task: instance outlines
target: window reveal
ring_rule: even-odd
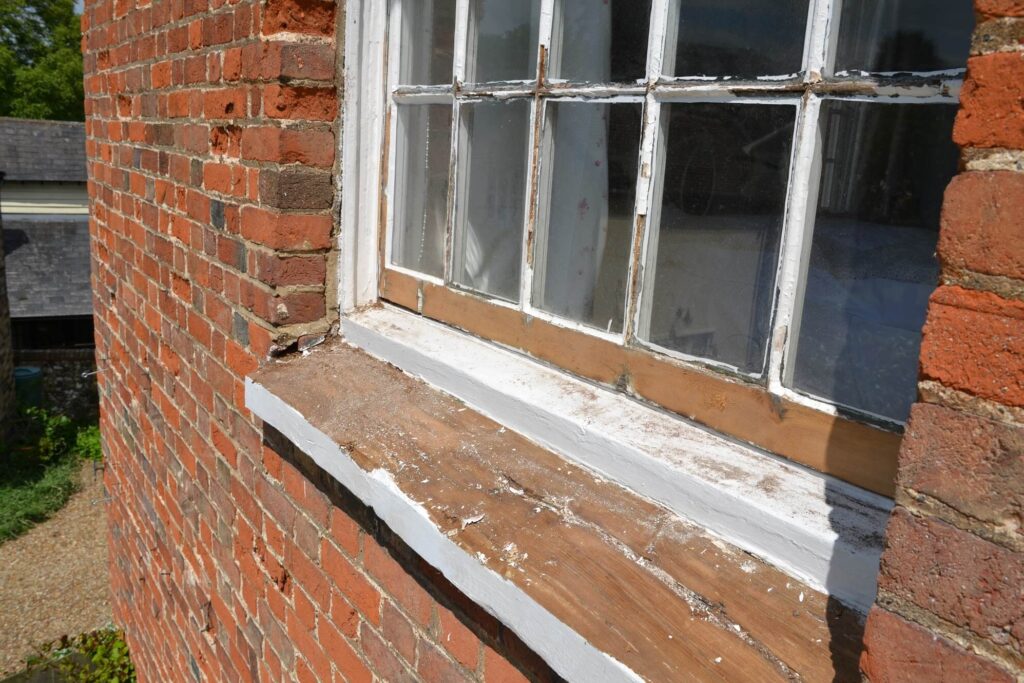
[[[928,13],[911,0],[890,0],[868,11],[853,3],[732,0],[521,0],[392,0],[390,94],[392,133],[385,268],[436,285],[474,292],[500,306],[621,345],[707,365],[824,412],[850,412],[893,427],[905,419],[914,395],[917,355],[927,296],[936,283],[934,252],[942,190],[957,168],[950,132],[971,27],[967,0]]]

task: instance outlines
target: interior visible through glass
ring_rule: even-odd
[[[554,79],[593,83],[614,82],[618,83],[638,81],[645,78],[651,6],[651,0],[557,0],[552,43],[552,54],[548,77]]]
[[[796,74],[802,70],[805,30],[808,14],[808,0],[675,0],[678,19],[676,58],[666,57],[666,70],[677,77],[692,76],[747,78]]]
[[[783,105],[702,103],[664,105],[661,114],[667,137],[660,225],[658,229],[648,340],[666,348],[733,366],[747,373],[761,373],[764,369],[795,120],[795,106]]]
[[[429,85],[450,84],[453,79],[453,61],[456,0],[418,0],[402,4],[401,64],[399,80],[402,85]]]
[[[406,105],[398,108],[399,121],[396,154],[396,166],[404,172],[400,191],[395,198],[395,213],[392,246],[392,261],[397,265],[438,277],[444,275],[444,240],[447,214],[451,144],[452,104]]]
[[[548,105],[546,126],[551,138],[551,158],[542,160],[544,179],[548,188],[545,213],[539,223],[535,283],[535,304],[543,310],[611,332],[620,332],[623,326],[626,285],[628,276],[642,118],[642,103],[611,104],[576,102],[553,102]]]
[[[540,0],[470,0],[470,50],[467,65],[466,81],[470,83],[496,82],[534,79],[536,74],[539,28]]]
[[[881,104],[827,99],[821,110],[823,141],[820,191],[796,347],[792,386],[813,395],[895,420],[905,420],[916,395],[919,348],[928,299],[938,282],[938,268],[935,253],[943,191],[957,170],[958,152],[950,137],[956,110],[955,105]]]
[[[843,2],[835,68],[837,72],[848,71],[884,72],[913,71],[921,72],[960,69],[966,65],[974,22],[973,2],[969,0],[889,0],[885,2]]]
[[[461,126],[457,181],[459,185],[454,278],[457,284],[510,301],[518,301],[529,155],[531,101],[522,98],[506,101],[489,101],[465,103],[460,108]]]

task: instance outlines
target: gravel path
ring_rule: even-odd
[[[106,539],[106,510],[101,471],[94,476],[92,464],[86,463],[81,473],[82,487],[54,517],[20,537],[0,545],[0,677],[21,669],[25,656],[32,654],[35,646],[66,634],[76,634],[109,625],[112,618],[109,596]]]

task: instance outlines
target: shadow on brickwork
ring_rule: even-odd
[[[307,480],[328,497],[332,505],[354,521],[372,538],[435,600],[450,611],[484,643],[506,659],[530,680],[539,683],[561,683],[565,680],[559,676],[515,634],[493,617],[481,609],[417,554],[384,523],[369,506],[365,505],[337,480],[318,466],[312,459],[271,426],[264,425],[264,444],[297,469]]]

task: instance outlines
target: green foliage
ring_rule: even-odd
[[[128,683],[136,681],[136,675],[128,647],[120,630],[109,628],[86,633],[71,637],[66,636],[40,647],[35,655],[28,660],[28,671],[52,671],[57,673],[62,680],[79,683]]]
[[[96,462],[103,461],[102,443],[99,429],[97,425],[89,425],[79,429],[76,436],[75,450],[82,458]]]
[[[64,506],[77,487],[77,476],[82,458],[97,460],[103,459],[98,428],[91,426],[78,427],[67,417],[36,408],[22,410],[16,421],[13,442],[0,445],[0,543],[20,535]]]
[[[0,116],[65,120],[84,120],[80,18],[74,13],[74,0],[0,0]]]

